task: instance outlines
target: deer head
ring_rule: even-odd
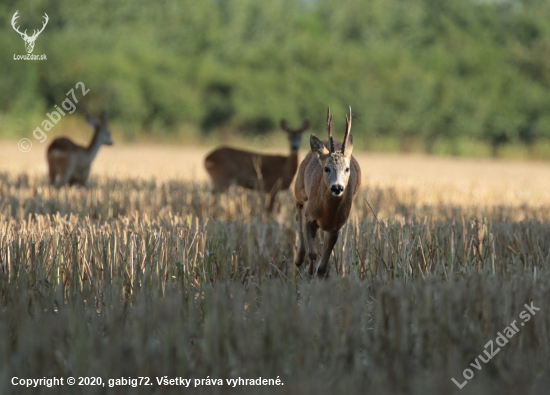
[[[99,121],[92,116],[88,115],[87,120],[88,124],[94,128],[98,146],[102,144],[108,145],[112,145],[113,143],[111,136],[111,132],[107,124],[108,120],[106,113],[102,113]]]
[[[33,35],[29,37],[26,32],[20,32],[18,27],[16,25],[16,20],[19,16],[17,10],[13,17],[11,22],[13,29],[21,35],[25,42],[25,46],[27,53],[31,54],[34,48],[35,41],[40,33],[42,32],[47,24],[49,19],[45,12],[45,20],[42,27],[39,31],[35,30],[34,31]]]
[[[311,150],[317,157],[323,170],[323,179],[327,187],[333,195],[338,197],[343,195],[348,183],[350,175],[350,163],[353,146],[353,139],[350,134],[351,124],[351,106],[349,109],[349,117],[346,115],[346,129],[341,150],[335,151],[334,143],[331,130],[332,124],[332,117],[328,107],[327,116],[327,129],[329,140],[329,151],[325,146],[321,140],[312,134],[310,140]]]
[[[290,128],[286,120],[282,119],[280,125],[283,130],[287,132],[288,138],[291,148],[291,152],[298,152],[301,140],[302,133],[309,128],[309,123],[306,119],[299,129],[295,130]]]

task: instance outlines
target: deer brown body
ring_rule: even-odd
[[[346,134],[342,143],[332,141],[330,111],[327,116],[327,128],[330,139],[321,141],[315,135],[311,135],[310,145],[311,149],[300,165],[295,184],[295,192],[297,211],[297,218],[299,225],[299,243],[295,265],[300,266],[304,261],[306,253],[306,241],[308,255],[310,260],[309,273],[313,276],[318,255],[314,243],[317,231],[320,227],[325,233],[322,255],[317,274],[321,277],[328,274],[329,258],[338,238],[339,232],[348,219],[352,205],[360,187],[361,181],[361,171],[358,163],[351,154],[353,147],[353,138],[349,134],[351,126],[351,110],[347,119]]]
[[[281,120],[281,128],[287,132],[291,151],[289,156],[273,155],[268,155],[226,147],[219,148],[209,154],[205,159],[205,167],[212,179],[215,191],[222,192],[227,190],[232,183],[248,189],[258,189],[269,193],[269,203],[268,210],[272,211],[276,194],[280,191],[290,187],[298,168],[298,152],[302,134],[310,125],[305,120],[300,129],[294,130],[289,128],[285,120]]]
[[[58,138],[53,141],[48,148],[47,153],[47,157],[49,168],[49,172],[50,184],[58,188],[67,184],[72,185],[86,186],[90,170],[91,164],[95,157],[101,145],[112,145],[111,133],[107,126],[107,116],[103,114],[99,123],[95,118],[88,116],[87,121],[94,129],[94,135],[91,142],[88,147],[83,147],[73,143],[69,138]]]

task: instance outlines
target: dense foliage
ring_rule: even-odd
[[[397,139],[404,149],[410,141],[422,141],[429,152],[437,141],[464,138],[490,143],[495,149],[504,142],[520,142],[529,146],[550,135],[550,3],[546,0],[455,1],[449,0],[274,0],[269,2],[254,0],[188,0],[136,1],[32,0],[22,3],[11,0],[0,3],[5,33],[0,36],[0,132],[4,136],[28,135],[78,81],[84,82],[91,93],[78,104],[77,114],[108,109],[114,122],[118,122],[129,140],[144,132],[155,135],[215,131],[229,131],[256,134],[274,130],[282,116],[296,123],[307,116],[316,130],[322,129],[326,105],[330,105],[337,120],[343,121],[345,110],[351,104],[354,114],[354,136],[359,147],[368,148],[368,136],[388,136]],[[36,43],[34,54],[47,54],[47,61],[15,61],[12,54],[25,54],[22,39],[11,29],[10,20],[19,9],[21,29],[38,28],[44,11],[50,16],[49,24]]]

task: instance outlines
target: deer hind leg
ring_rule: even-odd
[[[65,185],[70,183],[74,171],[74,167],[67,159],[67,163],[66,161],[62,167],[61,165],[57,175],[56,179],[55,184],[54,184],[56,188],[60,188]]]
[[[297,213],[296,218],[298,222],[298,234],[299,236],[298,247],[295,264],[299,266],[303,263],[305,258],[306,250],[304,239],[303,215],[303,204],[296,201]]]
[[[207,167],[207,170],[212,180],[212,193],[215,194],[226,192],[229,188],[231,184],[232,179],[219,171],[216,171],[219,169],[214,169]]]
[[[66,169],[65,171],[59,174],[58,175],[56,179],[55,186],[58,189],[68,184],[71,185],[69,184],[70,180],[70,174]]]
[[[72,172],[70,166],[69,159],[64,155],[58,153],[54,151],[52,157],[48,159],[49,165],[49,170],[50,184],[57,188],[59,188],[68,183],[70,180]]]
[[[308,253],[308,256],[310,260],[309,273],[312,276],[315,272],[315,265],[317,260],[318,254],[315,247],[315,238],[319,227],[315,221],[306,221],[306,237]]]
[[[49,177],[50,185],[54,185],[56,179],[57,171],[53,162],[54,161],[50,161],[48,162],[49,166]]]
[[[81,176],[77,181],[77,185],[79,185],[84,188],[87,188],[88,186],[88,181],[90,170],[90,168],[88,168],[84,170]]]
[[[81,179],[76,177],[72,177],[69,181],[69,185],[72,186],[76,186],[80,188],[86,188],[86,183]]]

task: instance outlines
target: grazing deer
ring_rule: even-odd
[[[94,135],[91,142],[88,147],[83,147],[75,144],[67,138],[57,138],[52,142],[47,151],[47,158],[49,166],[49,171],[50,183],[58,188],[62,187],[68,183],[70,186],[75,185],[86,186],[91,164],[102,144],[108,145],[112,145],[111,132],[107,125],[107,117],[105,113],[102,113],[99,123],[94,117],[87,116],[87,121],[94,129]]]
[[[205,159],[205,166],[212,179],[215,191],[226,191],[232,183],[248,189],[260,189],[270,194],[268,210],[272,212],[276,194],[281,190],[288,189],[296,173],[298,166],[298,150],[300,145],[302,133],[309,127],[309,122],[305,120],[299,130],[290,129],[284,118],[281,122],[281,128],[287,133],[291,152],[289,156],[273,155],[267,155],[226,147],[222,147],[210,153]]]
[[[297,267],[303,263],[306,252],[303,233],[305,229],[308,254],[310,261],[309,272],[312,276],[315,271],[315,266],[318,255],[314,243],[318,227],[326,232],[324,239],[322,256],[317,273],[320,278],[328,274],[328,265],[330,256],[339,235],[339,231],[348,219],[353,202],[358,192],[361,182],[361,171],[358,163],[352,155],[353,139],[350,134],[351,124],[351,106],[346,120],[346,130],[342,144],[333,141],[331,129],[332,123],[332,117],[328,108],[327,115],[327,130],[329,139],[321,141],[313,133],[310,138],[311,149],[300,165],[295,184],[295,190],[297,213],[297,220],[299,224],[299,243],[296,262]]]

